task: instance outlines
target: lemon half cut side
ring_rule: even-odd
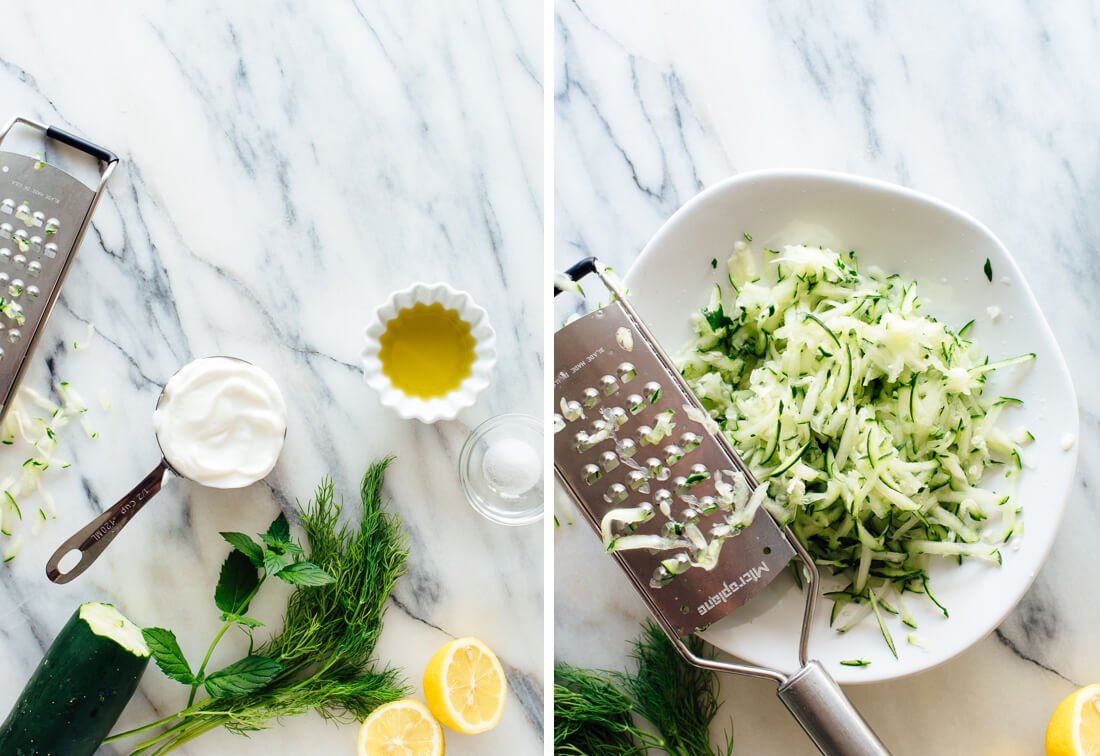
[[[1046,756],[1100,756],[1100,684],[1093,684],[1081,688],[1064,699],[1055,710],[1048,725],[1046,736]]]
[[[446,644],[439,649],[428,663],[423,679],[425,696],[432,713],[440,723],[457,732],[468,734],[484,732],[498,725],[501,719],[507,694],[507,682],[502,666],[494,653],[482,642],[475,638],[460,638]]]
[[[414,700],[399,700],[379,707],[368,716],[361,725],[358,740],[358,756],[444,756],[445,749],[442,729],[424,704]]]

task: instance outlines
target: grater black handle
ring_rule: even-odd
[[[105,163],[118,162],[118,157],[114,153],[83,138],[53,126],[48,126],[45,134],[50,138],[86,153]]]
[[[579,261],[566,270],[565,275],[571,280],[575,282],[587,275],[596,272],[597,260],[595,257],[588,257]],[[555,285],[553,291],[555,297],[564,291]]]

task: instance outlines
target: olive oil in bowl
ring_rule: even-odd
[[[418,283],[394,292],[379,306],[364,332],[365,342],[362,358],[365,382],[379,394],[381,403],[406,419],[414,419],[427,424],[454,419],[461,410],[474,404],[479,394],[489,386],[496,359],[495,334],[486,311],[467,294],[444,283]]]
[[[427,399],[443,397],[457,389],[470,374],[475,357],[475,340],[471,332],[471,326],[454,310],[437,303],[429,304],[417,303],[410,307],[402,309],[387,324],[379,339],[380,347],[378,355],[383,373],[395,388],[409,396]]]

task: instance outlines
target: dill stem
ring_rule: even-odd
[[[201,706],[182,711],[176,716],[183,720],[159,735],[142,743],[131,752],[131,756],[146,753],[159,743],[160,745],[152,754],[166,753],[185,742],[205,732],[220,726],[227,717],[221,716],[199,716],[208,713]],[[185,740],[180,739],[186,736]]]
[[[205,718],[198,721],[190,721],[170,740],[162,745],[149,756],[157,756],[168,753],[173,750],[202,735],[211,730],[221,726],[224,722],[219,718]]]
[[[140,744],[131,752],[131,756],[136,756],[147,751],[157,744],[165,740],[173,737],[190,722],[184,721],[163,732],[159,735]]]
[[[186,715],[186,709],[172,715],[136,728],[112,735],[103,740],[101,744],[106,744],[135,735],[140,733],[182,718]]]

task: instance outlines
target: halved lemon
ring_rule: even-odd
[[[1095,756],[1100,754],[1100,684],[1093,684],[1080,689],[1063,700],[1056,709],[1048,725],[1046,736],[1046,756]]]
[[[361,726],[358,739],[358,756],[443,756],[445,749],[442,729],[426,706],[419,701],[401,700],[380,706],[365,719]]]
[[[433,655],[426,668],[423,682],[425,695],[428,705],[436,719],[447,727],[460,733],[471,734],[483,732],[493,728],[500,722],[507,694],[507,683],[503,669],[495,654],[482,642],[475,638],[460,638],[445,644]]]

